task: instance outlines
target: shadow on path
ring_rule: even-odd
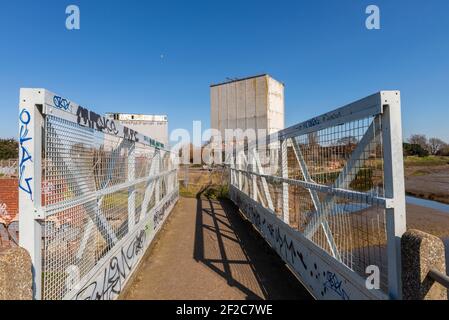
[[[226,280],[228,285],[236,288],[245,294],[247,299],[312,299],[312,297],[291,272],[280,258],[269,246],[261,236],[253,229],[251,224],[241,216],[237,207],[229,200],[211,200],[201,196],[205,189],[196,196],[197,204],[195,234],[194,259],[204,264]]]

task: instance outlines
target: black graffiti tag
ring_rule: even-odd
[[[79,125],[86,126],[90,128],[95,129],[100,131],[117,135],[119,132],[115,123],[112,119],[108,119],[105,117],[103,117],[96,113],[80,106],[79,106],[76,113],[77,117],[77,122]]]
[[[103,272],[103,282],[93,281],[87,285],[77,293],[75,299],[78,300],[111,300],[121,293],[124,282],[129,275],[136,262],[137,256],[141,255],[143,251],[146,239],[146,235],[145,230],[141,230],[136,236],[134,240],[130,243],[128,247],[123,247],[121,250],[119,255],[111,258],[108,265]]]

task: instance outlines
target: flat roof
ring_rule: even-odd
[[[135,113],[131,113],[115,112],[106,112],[106,115],[112,115],[116,114],[123,115],[133,115],[137,116],[135,115],[142,116],[168,116],[165,114],[147,114]]]
[[[123,113],[115,112],[117,113],[112,113],[108,112],[107,114],[106,112],[106,117],[112,118],[116,116],[118,116],[117,120],[124,121],[154,121],[159,122],[163,121],[168,122],[168,115],[144,114]]]
[[[284,86],[284,83],[281,82],[275,79],[270,75],[265,73],[266,74],[262,74],[251,76],[248,77],[235,79],[219,83],[210,85],[210,87],[214,87],[223,85],[236,82],[243,81],[255,78],[263,77],[267,76],[280,83]]]

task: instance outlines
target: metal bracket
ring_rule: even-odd
[[[34,216],[34,219],[40,221],[44,220],[45,218],[45,211],[41,208],[34,208],[33,212]]]

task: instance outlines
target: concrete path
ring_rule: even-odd
[[[311,299],[310,295],[303,287],[281,260],[252,228],[250,224],[242,219],[235,206],[230,201],[210,201],[204,198],[193,199],[181,198],[164,227],[158,239],[144,258],[134,278],[124,291],[121,299],[199,299],[225,300],[230,299]]]

